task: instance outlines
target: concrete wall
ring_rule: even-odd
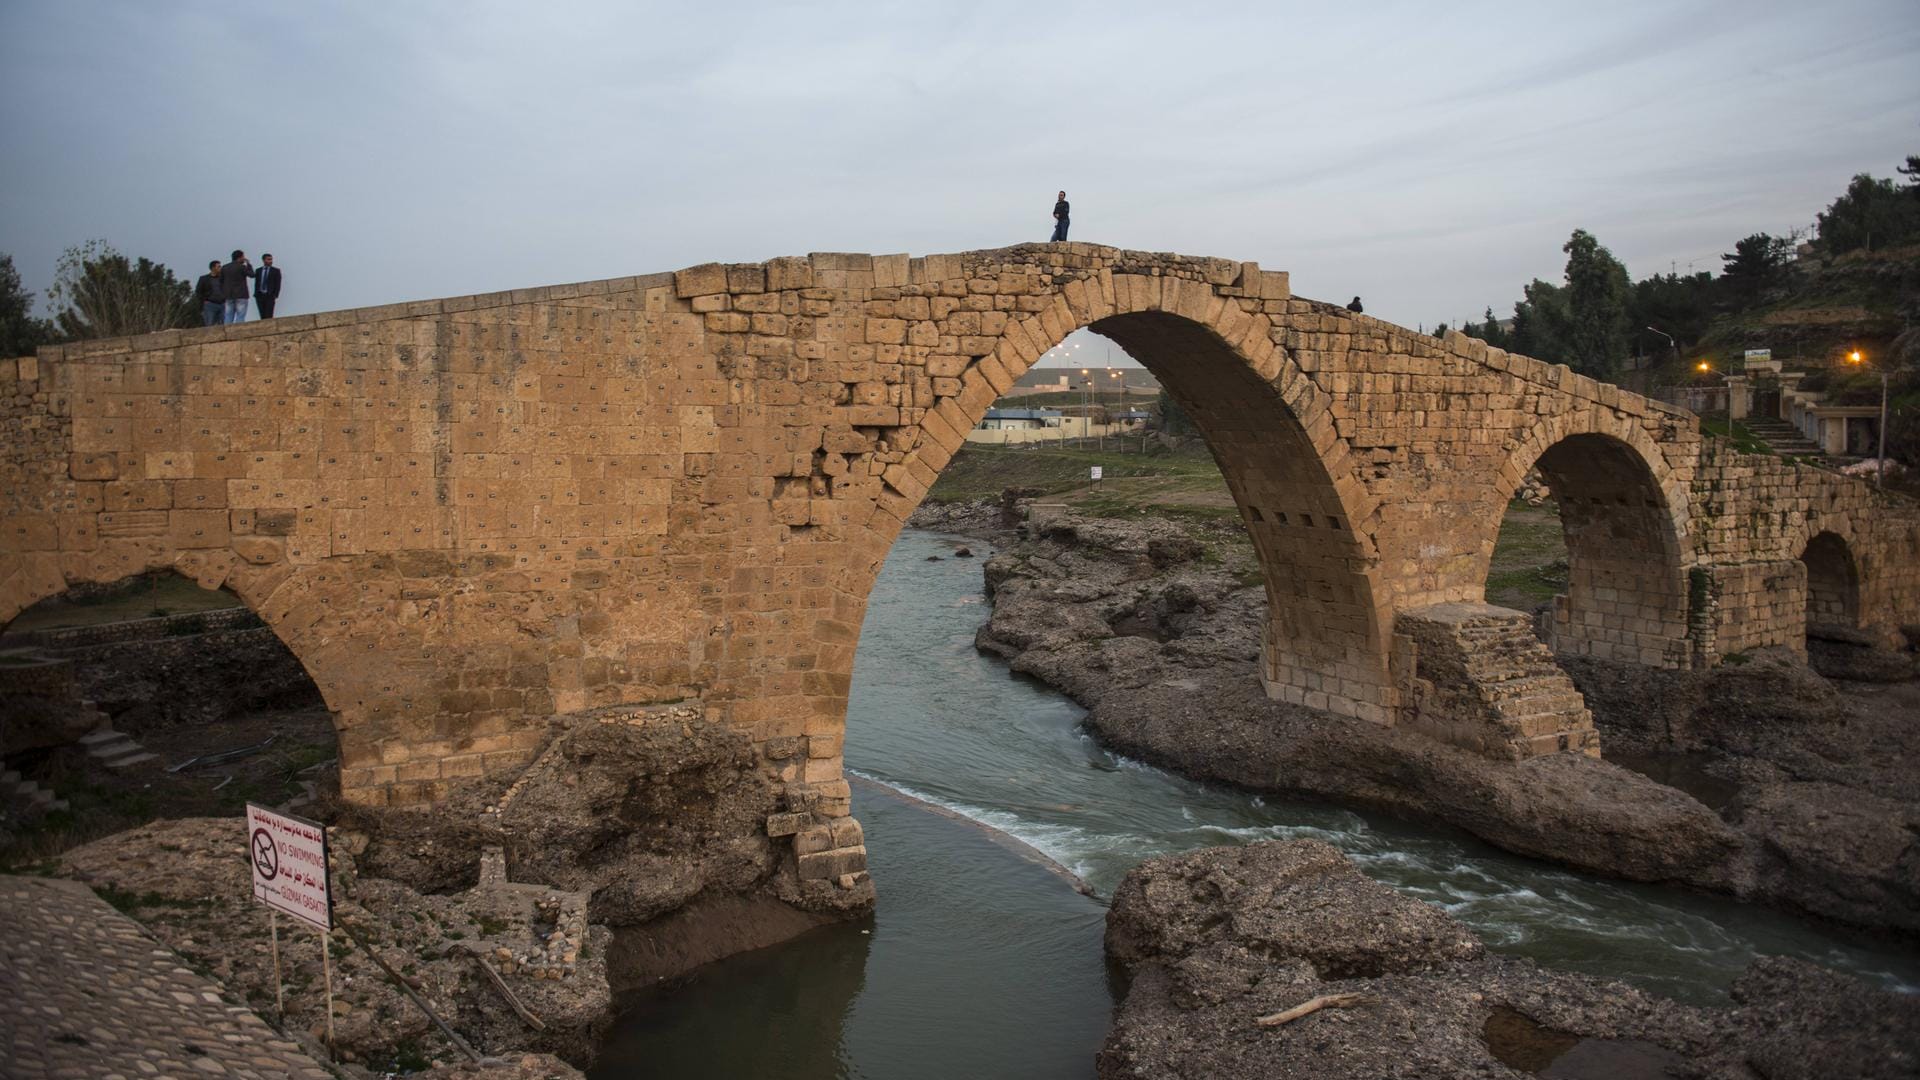
[[[1734,620],[1705,610],[1695,571],[1730,582],[1753,563],[1798,559],[1816,518],[1851,544],[1860,573],[1859,623],[1888,633],[1914,604],[1920,517],[1858,482],[1741,457],[1701,437],[1692,415],[1455,334],[1442,341],[1290,294],[1286,275],[1243,263],[1064,243],[920,258],[831,254],[84,343],[4,365],[0,617],[69,586],[167,566],[245,599],[301,659],[340,720],[344,786],[353,799],[397,804],[436,798],[455,779],[519,769],[539,748],[552,713],[686,699],[755,738],[774,783],[827,786],[826,804],[842,805],[840,740],[855,645],[872,581],[904,520],[989,406],[1041,354],[1080,326],[1111,336],[1147,365],[1208,437],[1267,571],[1266,681],[1274,696],[1390,724],[1406,719],[1411,672],[1395,670],[1395,613],[1479,599],[1506,502],[1537,461],[1568,509],[1575,581],[1556,638],[1565,649],[1677,666],[1711,662]],[[1791,635],[1785,613],[1765,632]]]

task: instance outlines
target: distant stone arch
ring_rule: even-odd
[[[1852,630],[1860,623],[1860,575],[1850,547],[1845,539],[1833,531],[1821,531],[1812,537],[1799,557],[1806,570],[1805,619],[1809,634],[1821,626]]]
[[[1610,431],[1568,431],[1566,422],[1545,422],[1516,454],[1505,478],[1538,468],[1558,506],[1568,551],[1568,591],[1555,599],[1551,635],[1556,652],[1667,667],[1685,667],[1689,661],[1685,500],[1672,498],[1664,476],[1666,459],[1637,426],[1619,425]],[[1510,488],[1503,492],[1503,504],[1514,495]]]

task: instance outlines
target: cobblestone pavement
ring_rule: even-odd
[[[334,1075],[248,1009],[224,1001],[217,985],[186,968],[178,957],[79,882],[0,875],[0,1077],[90,1080],[229,1077],[324,1079]]]

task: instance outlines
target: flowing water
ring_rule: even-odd
[[[1330,807],[1281,802],[1199,784],[1103,750],[1079,728],[1082,709],[972,648],[973,632],[987,616],[979,560],[952,557],[962,542],[984,556],[984,543],[909,531],[896,544],[871,599],[856,665],[846,739],[849,770],[1016,837],[1073,871],[1103,897],[1137,861],[1153,854],[1271,838],[1315,838],[1340,848],[1371,876],[1453,913],[1498,951],[1531,957],[1546,965],[1615,978],[1683,1001],[1723,1003],[1731,980],[1758,954],[1798,955],[1895,989],[1920,990],[1920,956],[1820,930],[1778,914],[1709,897],[1590,878],[1496,851],[1461,834]],[[861,786],[854,811],[865,826],[880,902],[872,921],[820,930],[788,944],[712,964],[673,992],[633,998],[592,1074],[596,1077],[1086,1078],[1114,1002],[1100,950],[1103,905],[977,828]]]

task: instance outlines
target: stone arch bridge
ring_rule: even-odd
[[[0,619],[71,586],[168,566],[244,598],[303,661],[337,716],[346,797],[390,806],[434,800],[456,779],[519,770],[548,738],[550,716],[615,705],[699,701],[709,719],[752,734],[772,784],[819,793],[824,814],[845,814],[840,734],[868,590],[902,524],[992,401],[1049,347],[1083,326],[1110,337],[1147,365],[1205,433],[1266,570],[1265,682],[1272,696],[1386,725],[1408,725],[1499,758],[1598,748],[1584,704],[1520,615],[1481,603],[1489,560],[1508,500],[1536,464],[1561,500],[1572,582],[1555,607],[1550,639],[1558,652],[1668,668],[1700,668],[1749,647],[1802,644],[1810,618],[1893,644],[1920,597],[1920,516],[1912,504],[1813,466],[1736,453],[1685,412],[1453,333],[1442,340],[1290,294],[1288,275],[1245,263],[1068,243],[936,256],[827,254],[81,343],[0,365],[6,491],[0,500]]]

